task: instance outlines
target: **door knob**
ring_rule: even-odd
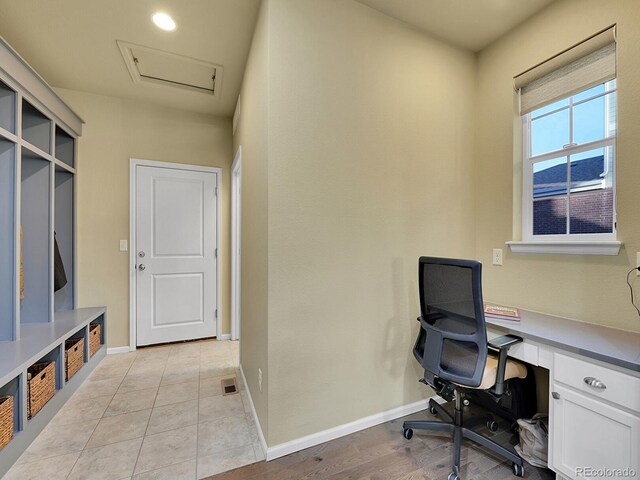
[[[138,267],[138,268],[140,271],[144,271],[146,268],[144,264],[140,264]]]

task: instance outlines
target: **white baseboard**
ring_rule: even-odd
[[[222,341],[227,340],[231,340],[231,334],[221,334],[217,339]]]
[[[119,347],[115,347],[107,348],[107,355],[114,354],[127,353],[131,351],[130,346],[123,346]]]
[[[362,418],[346,424],[335,427],[287,442],[267,448],[267,452],[266,457],[268,461],[341,437],[368,428],[408,415],[427,409],[429,399],[424,399],[411,404],[398,407],[382,412]],[[438,401],[441,397],[433,396],[434,400]]]
[[[255,408],[245,375],[243,369],[242,365],[240,364],[239,368],[242,376],[242,380],[248,397],[251,410],[257,429],[261,446],[264,454],[267,456],[267,460],[269,460],[268,455],[268,449],[266,441]]]
[[[303,437],[271,447],[268,447],[258,418],[242,365],[239,366],[240,371],[254,419],[257,427],[260,443],[268,461],[323,443],[399,418],[427,409],[430,398],[441,404],[447,401],[436,395],[432,397],[365,417],[346,424],[335,427]]]

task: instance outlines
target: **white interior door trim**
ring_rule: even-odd
[[[129,255],[130,313],[129,311],[130,324],[129,351],[135,351],[137,347],[137,334],[136,273],[135,269],[136,261],[136,254],[135,250],[136,240],[136,167],[145,166],[203,172],[216,173],[216,188],[218,193],[215,198],[216,226],[216,244],[220,253],[220,191],[222,184],[222,169],[218,167],[211,167],[176,163],[130,158],[130,200]],[[218,314],[216,325],[216,338],[221,338],[222,309],[221,311],[220,260],[216,261],[216,286],[217,290],[216,307]]]
[[[231,340],[237,340],[240,338],[241,270],[241,228],[242,224],[241,220],[242,156],[242,146],[239,146],[233,161],[231,171],[231,281],[231,310],[230,314],[231,332]]]

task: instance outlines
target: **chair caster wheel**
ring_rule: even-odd
[[[486,424],[487,428],[492,432],[496,432],[498,429],[498,423],[494,420],[488,420]]]
[[[460,480],[460,478],[455,472],[452,472],[448,475],[447,480]]]
[[[410,440],[412,438],[413,434],[413,430],[410,428],[405,428],[407,429],[403,429],[403,436],[408,440]]]
[[[437,415],[437,411],[435,407],[431,406],[429,406],[429,411],[433,416]]]
[[[517,477],[524,477],[525,473],[524,466],[513,462],[512,466],[512,470],[513,474]]]

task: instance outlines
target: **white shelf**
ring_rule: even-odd
[[[10,131],[5,129],[0,126],[0,140],[7,140],[13,143],[18,143],[18,138],[15,134]]]
[[[63,162],[57,159],[55,159],[55,168],[57,172],[62,171],[63,171],[67,172],[71,174],[75,174],[76,172],[75,168],[73,168],[69,166]]]
[[[23,158],[35,158],[50,162],[55,162],[54,157],[45,151],[32,144],[25,140],[23,140],[22,145],[22,152]]]

